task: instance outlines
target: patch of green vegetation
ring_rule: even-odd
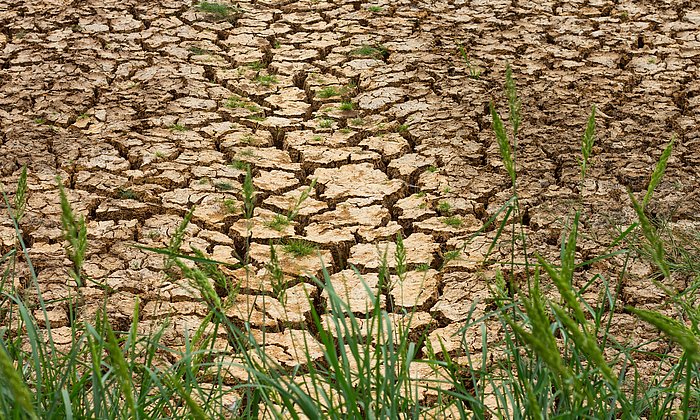
[[[251,120],[261,122],[259,121],[263,121],[267,118],[261,115],[252,115],[247,117],[247,118]]]
[[[195,55],[203,55],[208,54],[208,51],[204,49],[194,46],[192,46],[187,50]]]
[[[377,13],[381,12],[383,9],[383,8],[379,6],[373,5],[374,6],[369,6],[368,9],[370,12]]]
[[[320,142],[324,139],[320,136],[316,135],[317,136],[313,136],[311,139],[312,142]]]
[[[277,231],[281,232],[290,225],[290,221],[287,217],[280,214],[276,214],[274,218],[264,223],[265,226]]]
[[[244,171],[249,167],[249,164],[243,161],[238,160],[234,160],[233,162],[228,165],[236,169]]]
[[[481,70],[477,67],[472,65],[470,60],[467,54],[466,50],[462,44],[458,46],[460,54],[465,62],[467,69],[469,73],[469,77],[473,79],[479,79],[481,75]]]
[[[427,172],[434,173],[438,171],[438,168],[434,165],[430,165],[426,170]]]
[[[350,55],[358,56],[378,58],[377,59],[387,58],[389,54],[388,49],[381,44],[376,43],[372,46],[368,45],[364,45],[352,51]]]
[[[37,124],[42,125],[46,123],[47,121],[46,119],[42,118],[37,118],[33,121]]]
[[[257,142],[255,137],[252,135],[250,134],[246,134],[240,138],[240,142],[244,144],[254,144]]]
[[[140,198],[136,192],[135,193],[132,189],[120,187],[117,190],[117,197],[120,199],[128,199],[139,200]]]
[[[90,116],[86,113],[82,113],[77,116],[77,120],[82,120],[90,118]]]
[[[416,268],[417,271],[421,272],[425,272],[431,269],[431,266],[427,263],[420,263]]]
[[[244,108],[247,104],[247,102],[243,99],[237,96],[232,96],[227,99],[225,106],[229,108]]]
[[[343,101],[339,106],[339,110],[344,111],[351,111],[354,109],[354,105],[352,102],[348,101]]]
[[[350,124],[354,126],[363,126],[364,124],[364,120],[361,118],[355,118],[351,120],[350,119]]]
[[[175,124],[168,127],[173,131],[182,132],[188,130],[188,128],[181,124]]]
[[[220,3],[210,2],[201,2],[197,4],[197,8],[201,11],[208,14],[213,15],[219,18],[226,18],[233,14],[238,13],[239,9],[233,6],[228,5]]]
[[[151,230],[147,232],[147,237],[152,240],[158,239],[161,235],[159,231],[157,230]]]
[[[214,184],[214,186],[215,188],[222,191],[230,191],[234,189],[233,185],[231,183],[227,182],[218,182]]]
[[[267,87],[278,83],[278,79],[273,75],[257,75],[255,79],[256,82],[261,85]]]
[[[296,257],[303,257],[311,255],[316,252],[318,248],[314,245],[306,241],[302,240],[295,240],[288,240],[283,246],[283,251]]]
[[[418,198],[421,198],[426,196],[428,194],[424,191],[420,191],[414,194],[414,196]]]
[[[343,128],[337,131],[341,132],[339,133],[348,134],[352,132],[352,130],[350,128],[346,127]]]
[[[224,207],[228,213],[232,213],[232,214],[237,212],[237,207],[235,201],[235,200],[228,198],[223,200],[223,203]]]
[[[452,209],[450,204],[446,201],[442,201],[438,203],[437,210],[442,214],[447,214],[451,213]]]
[[[407,133],[409,128],[410,127],[406,124],[402,124],[397,127],[397,132],[402,133]]]
[[[461,252],[458,250],[454,250],[444,253],[443,258],[444,263],[455,260],[460,257]]]
[[[341,94],[337,87],[333,86],[328,86],[324,88],[317,92],[317,97],[326,99],[332,97],[336,96],[340,96]]]
[[[260,112],[261,110],[261,109],[258,105],[254,104],[247,104],[246,106],[245,104],[245,109],[246,109],[251,112],[256,113]]]
[[[241,151],[240,150],[240,155],[246,157],[255,157],[255,153],[254,149],[251,148],[247,148]]]
[[[248,65],[252,70],[259,71],[266,68],[268,66],[263,62],[260,61],[256,61]]]
[[[204,185],[209,184],[210,180],[208,177],[203,177],[198,180],[199,185]]]
[[[462,219],[456,216],[451,216],[443,219],[442,222],[446,225],[454,228],[458,228],[462,227],[463,223]]]
[[[332,119],[322,118],[319,122],[319,127],[324,128],[331,128],[333,124],[334,121]]]

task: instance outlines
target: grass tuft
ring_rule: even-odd
[[[288,240],[283,246],[283,251],[296,257],[305,257],[311,255],[317,251],[317,247],[304,240],[298,240],[294,239],[292,240]]]

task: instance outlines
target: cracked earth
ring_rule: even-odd
[[[195,292],[163,275],[163,256],[129,246],[164,247],[188,210],[196,206],[182,249],[199,248],[218,261],[235,263],[250,241],[250,267],[225,272],[241,292],[228,314],[235,322],[249,321],[255,332],[265,330],[267,351],[285,367],[306,361],[294,348],[307,339],[312,359],[323,357],[306,327],[311,307],[326,308],[326,293],[309,280],[322,269],[317,253],[299,258],[280,245],[277,252],[286,281],[283,299],[266,268],[270,258],[270,241],[282,244],[300,238],[318,247],[335,286],[357,315],[364,318],[369,299],[351,267],[356,267],[374,288],[384,250],[392,266],[396,234],[403,235],[409,273],[382,293],[382,303],[398,326],[407,312],[415,312],[412,328],[439,349],[438,338],[455,357],[481,349],[480,333],[457,336],[475,302],[475,318],[488,311],[489,286],[497,265],[482,266],[494,230],[468,242],[458,258],[450,258],[513,194],[492,131],[488,103],[493,99],[501,115],[507,114],[503,83],[506,64],[511,63],[523,106],[523,122],[517,148],[518,186],[530,248],[556,261],[562,228],[579,196],[580,139],[592,104],[598,106],[597,133],[591,167],[582,197],[583,214],[579,261],[602,254],[613,239],[613,227],[631,223],[634,215],[625,190],[645,191],[656,160],[674,132],[678,137],[667,173],[658,189],[650,211],[668,217],[674,226],[700,228],[700,7],[693,1],[339,1],[240,1],[227,18],[201,11],[190,1],[0,1],[0,178],[6,190],[13,190],[23,165],[28,166],[28,208],[21,229],[46,299],[55,339],[71,340],[67,300],[80,296],[76,321],[91,321],[106,298],[109,317],[119,329],[128,328],[137,296],[144,303],[140,326],[146,331],[171,318],[164,340],[171,345],[183,345],[185,330],[191,335],[207,312]],[[56,176],[62,180],[75,211],[87,219],[88,241],[85,275],[110,287],[107,291],[90,283],[78,288],[70,277],[62,233]],[[624,303],[657,309],[664,295],[644,279],[654,270],[636,261],[621,286]],[[639,344],[656,336],[655,331],[620,312],[613,333]],[[252,168],[256,207],[250,224],[245,220],[242,191],[246,164]],[[0,252],[15,247],[14,230],[7,214],[0,218]],[[596,272],[615,280],[617,261],[597,263],[580,275],[581,286]],[[291,224],[274,224],[280,214],[285,217],[306,190],[310,192]],[[496,247],[493,259],[507,261],[510,249],[506,242]],[[18,286],[28,287],[27,272],[17,278]],[[498,340],[498,324],[492,324],[490,339]],[[599,291],[594,284],[588,293],[594,301]],[[677,288],[684,289],[687,279],[679,278]],[[459,53],[462,44],[470,65]]]

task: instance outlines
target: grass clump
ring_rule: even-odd
[[[344,111],[350,111],[354,110],[354,105],[352,102],[348,101],[343,101],[339,106],[339,110]]]
[[[231,183],[227,182],[218,182],[214,184],[214,186],[217,190],[224,191],[230,191],[234,189],[233,185]]]
[[[255,77],[255,81],[259,84],[263,86],[268,87],[279,82],[275,75],[260,75],[260,74]]]
[[[327,86],[317,92],[317,97],[325,99],[341,95],[340,91],[337,87],[333,86]]]
[[[463,226],[463,222],[462,219],[457,216],[448,216],[450,217],[446,217],[441,221],[447,226],[455,228],[459,228]]]
[[[201,2],[197,4],[197,9],[203,12],[214,16],[222,19],[230,17],[232,15],[240,12],[236,7],[220,3],[212,2]]]
[[[388,58],[389,54],[388,49],[381,44],[377,43],[372,46],[368,45],[363,45],[349,53],[354,56],[369,57],[380,59],[384,59]]]
[[[306,241],[302,240],[289,240],[282,247],[283,251],[296,257],[305,257],[314,254],[318,248]]]
[[[439,213],[444,214],[450,214],[452,210],[452,208],[449,202],[445,201],[440,201],[437,206],[437,209]]]
[[[276,214],[270,221],[265,222],[265,226],[277,231],[280,232],[284,231],[285,228],[290,225],[291,221],[285,216],[280,214]]]
[[[138,194],[134,191],[132,189],[128,188],[119,187],[117,190],[117,197],[120,199],[125,199],[140,200],[140,198]]]
[[[482,72],[480,68],[473,66],[463,45],[458,45],[459,52],[467,67],[468,76],[473,79],[479,79]]]

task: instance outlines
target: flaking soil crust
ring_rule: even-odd
[[[308,325],[310,293],[319,309],[326,308],[325,294],[308,279],[322,270],[317,254],[298,258],[281,244],[277,250],[287,289],[283,300],[265,268],[270,259],[269,243],[301,238],[320,249],[336,289],[347,294],[351,309],[362,317],[369,299],[349,267],[356,266],[374,287],[385,248],[392,267],[395,237],[401,232],[407,253],[408,278],[382,291],[382,305],[391,312],[416,311],[417,331],[426,333],[433,346],[461,355],[459,331],[476,300],[478,316],[488,310],[489,287],[498,264],[482,265],[494,230],[468,243],[459,259],[444,260],[493,215],[513,194],[491,126],[490,100],[504,117],[508,111],[502,83],[507,62],[511,64],[522,102],[523,119],[517,144],[517,183],[530,249],[556,261],[562,231],[578,202],[583,213],[578,262],[601,255],[612,241],[615,226],[628,226],[634,218],[626,190],[645,192],[654,165],[672,134],[678,135],[673,155],[648,211],[693,231],[700,223],[700,31],[700,7],[692,1],[350,1],[238,1],[239,11],[225,18],[205,13],[186,1],[0,1],[0,177],[6,191],[14,189],[23,165],[28,166],[28,207],[20,227],[45,295],[50,295],[50,322],[57,331],[69,331],[71,322],[92,320],[105,298],[110,319],[121,330],[129,325],[137,296],[144,304],[140,326],[146,331],[170,317],[168,345],[183,344],[185,328],[192,331],[206,314],[197,294],[163,274],[163,257],[128,245],[164,247],[187,211],[197,205],[182,250],[195,246],[216,260],[234,263],[250,237],[250,270],[229,270],[230,281],[241,285],[241,294],[229,314],[232,319],[274,332],[266,341],[279,346],[279,360],[284,367],[307,362],[290,349]],[[59,176],[77,214],[86,217],[89,243],[83,273],[107,289],[88,281],[80,288],[69,278],[55,177]],[[663,307],[663,294],[645,279],[654,271],[647,263],[635,261],[622,283],[621,303],[650,308]],[[595,147],[583,190],[580,184],[581,137],[592,105],[598,106]],[[622,342],[643,343],[658,333],[623,313],[611,332]],[[246,164],[252,169],[256,206],[251,222],[244,220],[242,188]],[[577,274],[581,286],[597,272],[616,283],[620,263],[612,258]],[[14,228],[7,214],[0,218],[0,247],[3,254],[15,245]],[[291,224],[276,223],[275,215],[286,215],[315,179],[315,184]],[[507,260],[510,248],[505,239],[495,249],[493,260]],[[81,296],[76,320],[70,318],[66,299]],[[594,303],[601,286],[592,285],[586,295]],[[665,344],[657,342],[646,350],[663,352]],[[471,350],[482,344],[476,330]],[[683,289],[688,279],[679,278],[676,287]],[[18,286],[29,284],[25,272]]]

